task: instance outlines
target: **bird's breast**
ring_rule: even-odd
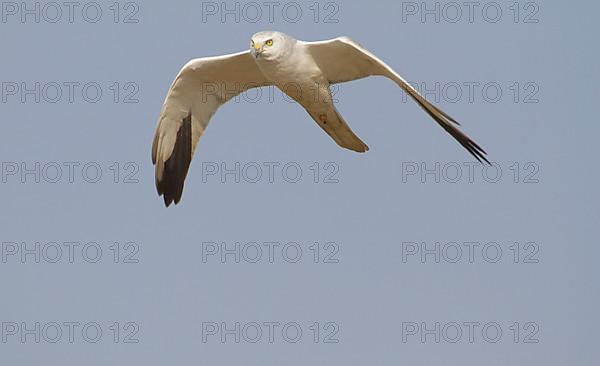
[[[263,73],[270,81],[279,86],[293,84],[302,84],[316,80],[322,79],[322,74],[316,63],[310,55],[306,55],[294,53],[291,56],[273,60],[263,59],[258,59],[257,62],[259,67]]]

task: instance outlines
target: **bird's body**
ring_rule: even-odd
[[[334,106],[330,85],[376,75],[385,76],[394,81],[418,103],[423,109],[477,159],[488,162],[482,149],[454,126],[459,123],[430,103],[388,66],[355,42],[345,37],[319,42],[304,42],[279,32],[259,32],[252,37],[250,50],[230,55],[197,59],[186,64],[173,82],[162,109],[154,139],[152,155],[156,170],[156,183],[159,194],[164,196],[165,204],[178,203],[181,198],[185,178],[195,149],[212,116],[222,104],[248,89],[265,86],[276,86],[302,106],[321,128],[340,146],[358,152],[368,152],[368,146],[356,136]]]

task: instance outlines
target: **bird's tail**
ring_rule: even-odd
[[[310,115],[325,132],[340,146],[353,151],[362,153],[368,151],[369,147],[355,134],[337,110],[332,104],[327,113],[320,113],[307,110]]]

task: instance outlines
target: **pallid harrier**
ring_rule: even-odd
[[[390,67],[356,42],[344,37],[324,41],[310,42],[301,41],[280,32],[259,32],[252,37],[250,50],[228,55],[195,59],[187,63],[178,74],[169,91],[161,112],[152,147],[152,157],[155,168],[156,185],[159,195],[163,195],[167,207],[173,202],[178,203],[182,195],[185,180],[197,143],[207,127],[211,118],[218,108],[232,98],[251,88],[266,86],[276,86],[302,106],[325,132],[340,146],[358,152],[368,152],[368,146],[356,136],[334,106],[330,85],[359,79],[374,75],[384,76],[394,81],[407,93],[445,130],[479,161],[489,162],[483,149],[455,126],[460,124],[427,100]],[[294,93],[288,92],[292,88]],[[289,88],[292,83],[295,87]]]

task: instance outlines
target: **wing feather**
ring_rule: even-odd
[[[170,88],[162,108],[152,146],[152,160],[155,167],[155,177],[158,194],[163,196],[166,207],[173,203],[177,204],[181,199],[185,179],[198,142],[218,108],[232,98],[251,88],[265,86],[269,84],[248,51],[229,55],[191,60],[181,69]]]
[[[392,80],[409,95],[447,132],[452,136],[471,154],[480,162],[484,161],[490,164],[483,149],[465,134],[456,127],[459,123],[447,114],[424,98],[419,92],[384,62],[354,41],[346,37],[342,37],[331,40],[315,42],[305,42],[316,62],[332,84],[350,81],[376,75],[386,77]]]

